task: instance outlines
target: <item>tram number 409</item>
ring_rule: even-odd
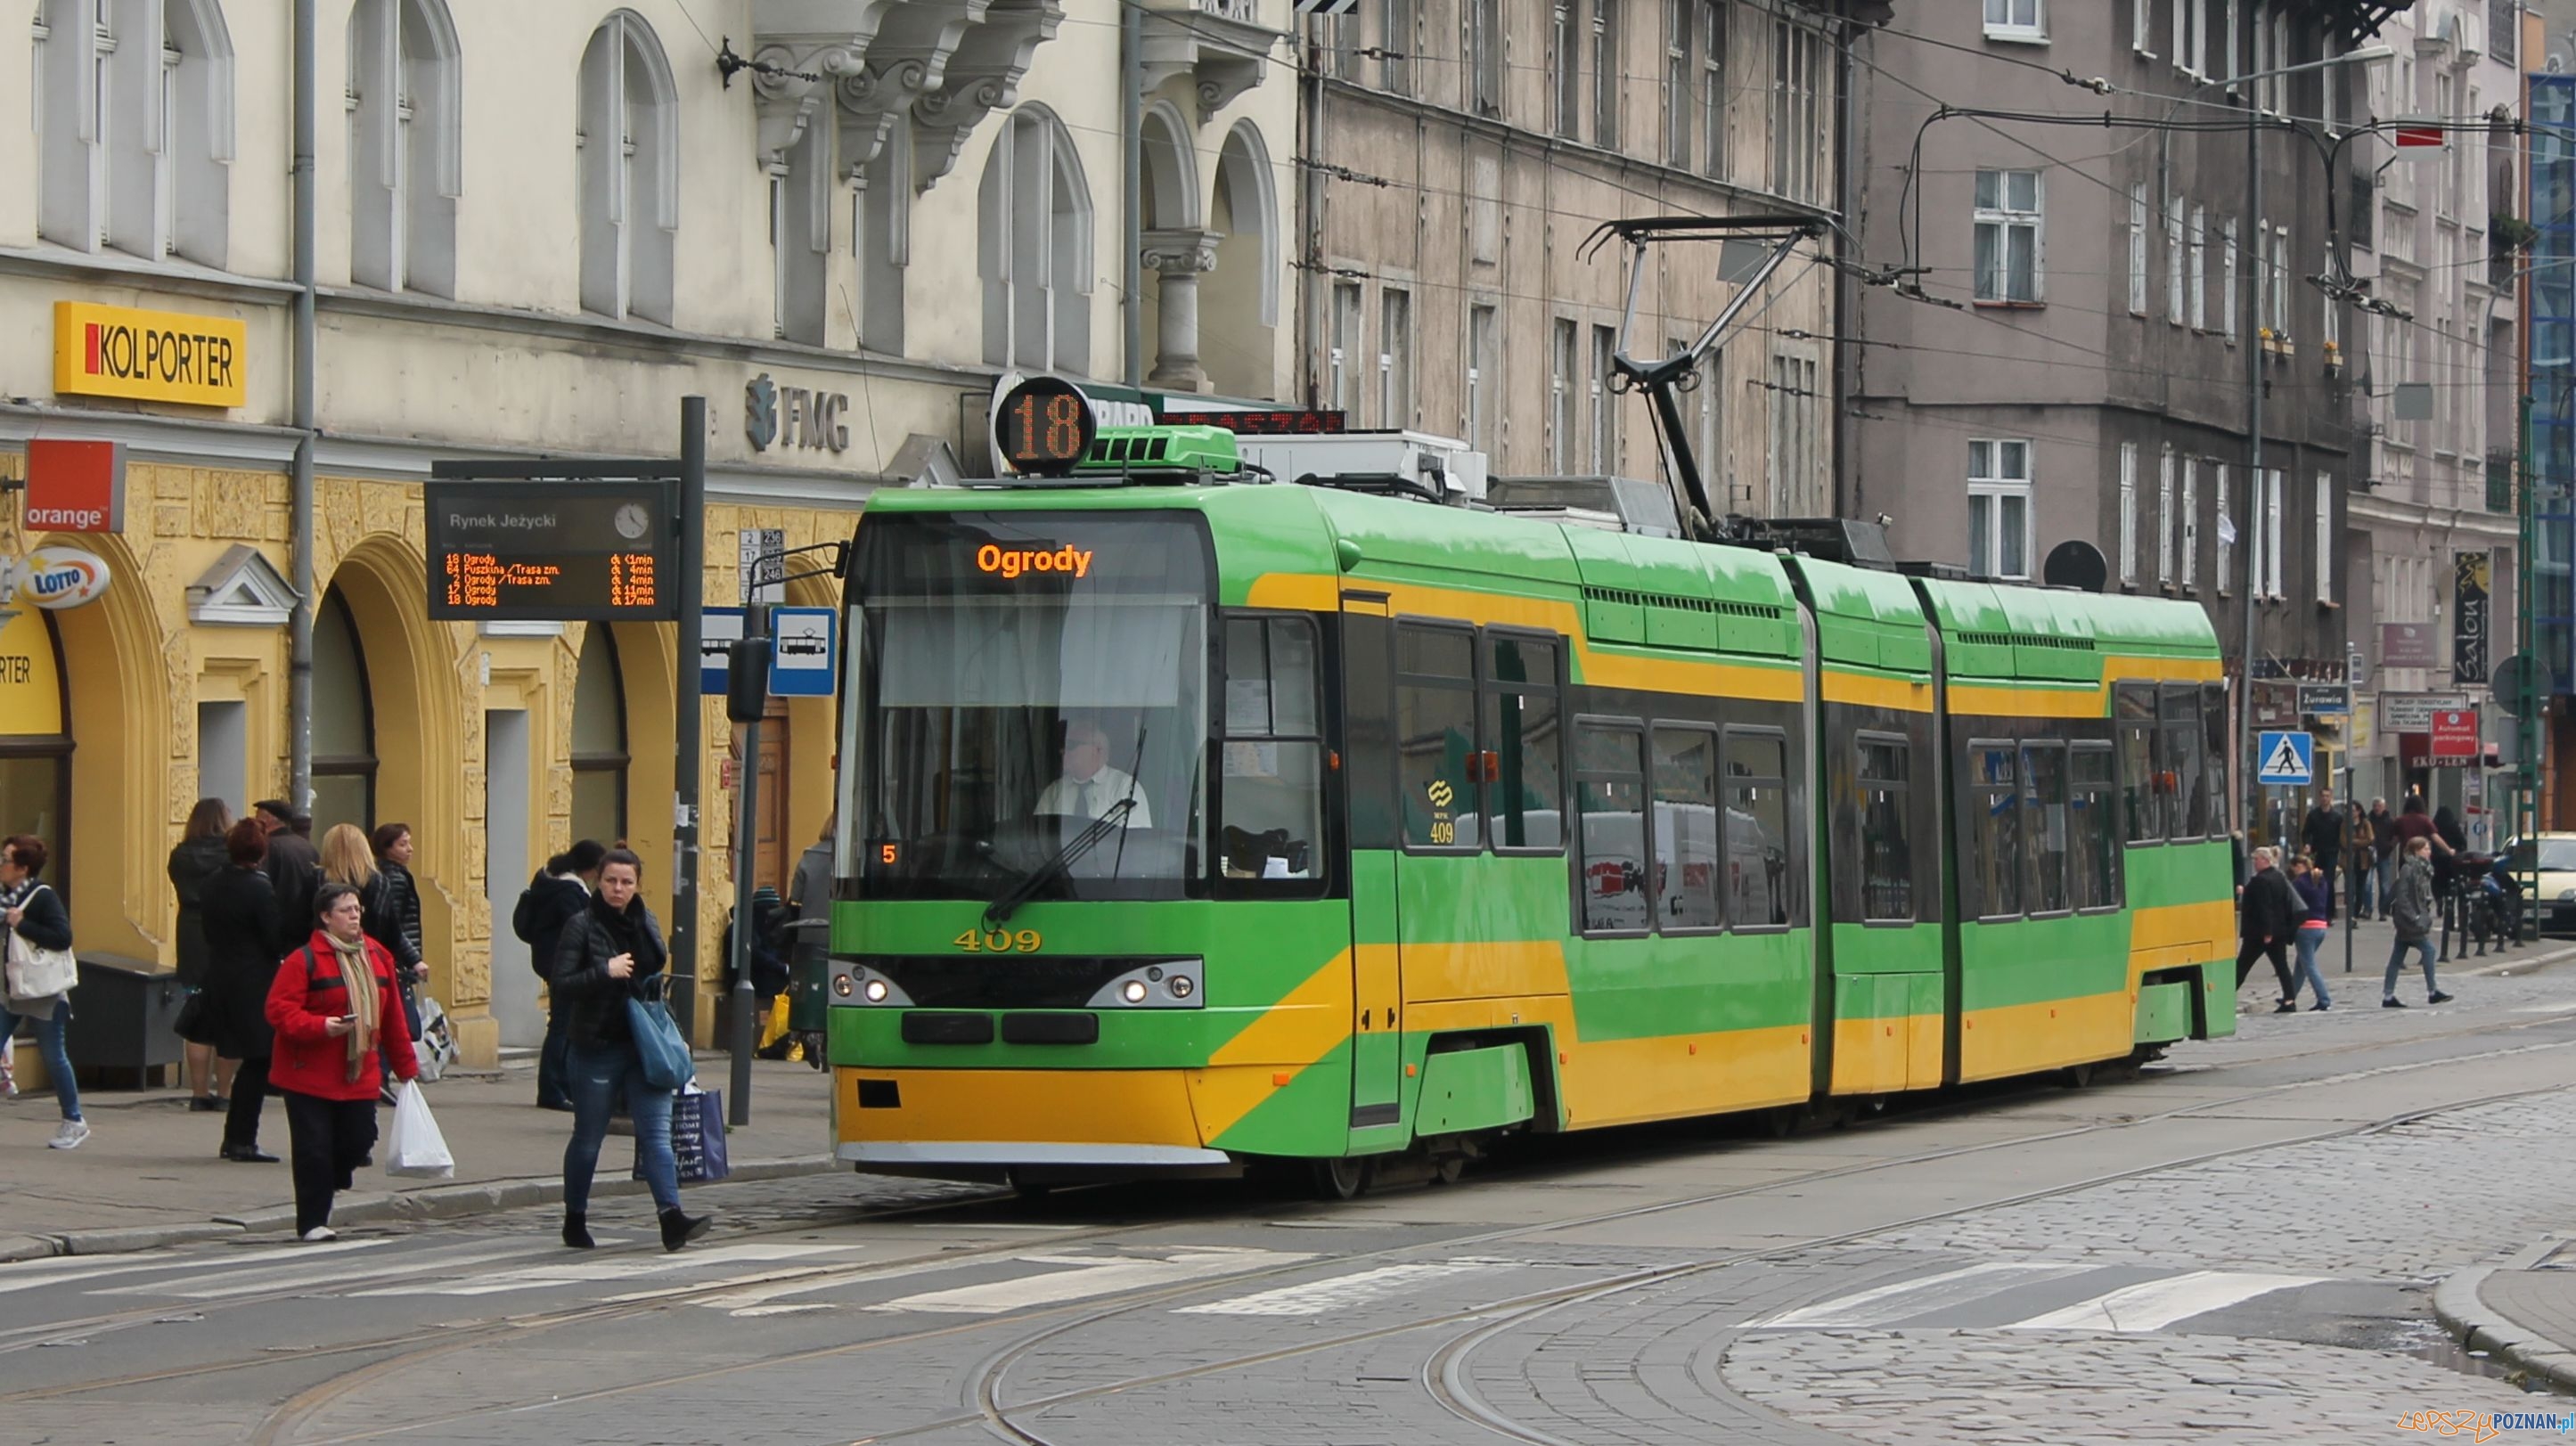
[[[952,939],[952,945],[963,952],[1032,953],[1041,949],[1043,941],[1040,932],[1032,929],[979,931],[970,929]]]

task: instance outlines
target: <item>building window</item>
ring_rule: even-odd
[[[1697,0],[1666,0],[1665,71],[1665,109],[1664,124],[1668,164],[1678,169],[1689,169],[1692,135],[1696,118],[1692,87],[1698,75],[1691,57]]]
[[[2263,584],[2262,595],[2278,600],[2283,597],[2283,544],[2284,475],[2279,469],[2268,469],[2262,511],[2264,531]]]
[[[2153,32],[2153,0],[2132,0],[2132,48],[2143,57],[2153,59],[2152,53],[2149,49]]]
[[[351,280],[387,291],[412,290],[453,296],[455,203],[461,188],[457,41],[450,19],[441,0],[360,0],[350,20]]]
[[[1970,573],[1979,578],[2022,580],[2030,576],[2031,443],[2027,440],[1974,440],[1969,443]]]
[[[2237,67],[2239,19],[2238,0],[2226,0],[2223,17],[2219,78],[2233,82],[2240,72]]]
[[[2219,596],[2229,595],[2233,549],[2238,530],[2230,505],[2229,466],[2223,462],[2214,464],[2214,501],[2215,527],[2214,584]]]
[[[2320,470],[2314,480],[2314,531],[2312,568],[2316,602],[2327,603],[2334,602],[2333,577],[2333,514],[2332,481],[2330,474]]]
[[[2268,285],[2268,324],[2276,337],[2286,339],[2289,335],[2289,296],[2287,258],[2289,246],[2289,228],[2285,225],[2275,228],[2271,241],[2270,275]]]
[[[2206,330],[2206,287],[2205,254],[2206,227],[2204,207],[2195,206],[2191,213],[2189,225],[2189,256],[2188,279],[2190,324],[2195,331]]]
[[[2223,277],[2221,330],[2232,343],[2238,335],[2239,267],[2238,222],[2230,217],[2222,225],[2222,249]]]
[[[2186,590],[2194,589],[2197,579],[2197,551],[2198,543],[2197,508],[2199,459],[2186,456],[2182,461],[2180,517],[2180,582]]]
[[[317,836],[334,824],[348,822],[366,830],[375,824],[374,792],[377,764],[374,747],[371,689],[356,626],[344,594],[335,585],[327,590],[313,616],[312,809]]]
[[[1465,421],[1468,438],[1479,448],[1491,450],[1491,394],[1500,393],[1501,375],[1495,351],[1496,308],[1489,304],[1470,305],[1465,381]]]
[[[1573,409],[1572,383],[1577,374],[1577,323],[1569,319],[1554,319],[1551,350],[1550,453],[1552,470],[1560,474],[1571,472],[1575,453],[1576,427]]]
[[[1813,202],[1821,199],[1821,160],[1825,140],[1823,107],[1823,40],[1820,32],[1798,21],[1780,17],[1774,24],[1774,81],[1771,98],[1773,164],[1771,183],[1773,192],[1793,200]]]
[[[218,0],[46,0],[37,13],[42,33],[31,48],[29,79],[40,163],[37,227],[40,237],[86,252],[109,247],[156,263],[172,255],[219,269],[227,264],[229,236],[229,169],[233,155],[233,49]]]
[[[1354,281],[1335,281],[1332,290],[1332,330],[1328,360],[1330,406],[1347,412],[1356,409],[1357,391],[1354,373],[1360,363],[1363,297],[1361,283]]]
[[[2288,13],[2276,0],[2271,19],[2272,43],[2272,64],[2276,70],[2292,65]],[[2275,112],[2287,111],[2292,77],[2277,73],[2268,82],[2270,98],[2266,108]]]
[[[2149,215],[2145,184],[2139,183],[2131,185],[2129,197],[2129,216],[2126,233],[2128,266],[2128,308],[2133,315],[2147,315],[2150,283],[2148,272],[2148,243]]]
[[[2119,566],[2118,579],[2124,585],[2133,585],[2137,580],[2137,528],[2138,450],[2135,442],[2122,442],[2119,449],[2118,562]]]
[[[1826,515],[1821,485],[1818,413],[1818,361],[1810,355],[1782,350],[1772,356],[1770,449],[1770,515],[1786,517]]]
[[[1411,73],[1410,64],[1415,43],[1414,0],[1382,0],[1383,30],[1383,87],[1390,95],[1411,96]]]
[[[1413,419],[1412,366],[1409,292],[1387,287],[1381,294],[1380,348],[1378,357],[1380,425],[1392,428],[1409,428]]]
[[[1353,11],[1319,18],[1320,41],[1324,56],[1325,73],[1335,78],[1350,79],[1357,73],[1359,38],[1361,16]]]
[[[773,290],[773,337],[784,337],[789,308],[789,259],[784,240],[789,228],[787,217],[789,182],[787,166],[775,163],[767,171],[767,236],[772,255]]]
[[[629,760],[623,702],[622,671],[610,624],[595,622],[587,626],[577,666],[570,752],[572,775],[571,825],[573,837],[610,841],[627,836],[626,783]]]
[[[1553,128],[1557,135],[1570,139],[1578,138],[1581,109],[1580,69],[1577,38],[1581,21],[1576,0],[1564,0],[1553,7],[1550,49]]]
[[[1501,27],[1500,0],[1463,0],[1466,32],[1466,54],[1470,68],[1471,105],[1475,114],[1488,117],[1499,116],[1502,108],[1504,40]],[[1605,5],[1611,0],[1597,0]]]
[[[2157,580],[2160,585],[2169,585],[2173,580],[2173,563],[2175,534],[2176,456],[2173,446],[2166,444],[2161,451],[2157,506]]]
[[[2175,66],[2188,74],[2197,75],[2199,67],[2193,62],[2194,20],[2192,12],[2196,7],[2188,0],[2172,0],[2172,59]]]
[[[1089,374],[1093,207],[1075,150],[1060,122],[1042,108],[1022,107],[997,134],[979,189],[979,272],[983,289],[986,362]]]
[[[1591,69],[1594,88],[1594,143],[1604,148],[1615,148],[1619,145],[1621,108],[1624,96],[1624,76],[1619,28],[1621,0],[1593,0],[1591,27]]]
[[[637,316],[668,325],[673,323],[674,241],[677,224],[677,97],[667,61],[651,29],[638,17],[623,11],[613,14],[593,33],[580,67],[578,151],[582,307],[613,319]]]
[[[1725,457],[1721,434],[1723,421],[1723,352],[1713,346],[1698,363],[1698,434],[1697,463],[1705,489],[1714,502],[1722,506],[1731,495],[1727,490],[1725,476]],[[1677,342],[1672,353],[1677,355],[1686,348],[1687,342]]]
[[[2185,252],[2185,217],[2178,198],[2167,196],[2166,207],[2167,316],[2170,323],[2179,326],[2185,324],[2187,271]]]
[[[1978,170],[1975,182],[1975,299],[1981,302],[2004,304],[2037,304],[2041,299],[2041,180],[2036,170]]]
[[[1984,33],[1988,39],[2031,42],[2045,42],[2041,0],[1984,0]]]
[[[1721,179],[1730,174],[1730,129],[1728,123],[1731,98],[1727,84],[1729,30],[1728,17],[1731,0],[1697,0],[1701,21],[1700,54],[1700,141],[1702,173]]]
[[[1591,330],[1590,421],[1590,472],[1609,476],[1617,472],[1619,464],[1616,412],[1615,371],[1616,329],[1607,325],[1594,325]]]

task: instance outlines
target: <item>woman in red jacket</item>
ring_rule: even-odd
[[[266,1017],[276,1035],[268,1084],[283,1097],[290,1129],[297,1234],[308,1243],[334,1239],[328,1222],[335,1190],[352,1188],[354,1171],[371,1151],[377,1138],[376,1106],[381,1083],[380,1051],[403,1081],[415,1079],[418,1071],[391,955],[363,932],[364,906],[357,889],[326,883],[316,897],[320,925],[306,945],[282,960],[267,998]]]

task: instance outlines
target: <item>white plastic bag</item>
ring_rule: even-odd
[[[449,1178],[454,1172],[453,1158],[416,1080],[398,1086],[386,1154],[386,1170],[389,1175],[425,1178]]]

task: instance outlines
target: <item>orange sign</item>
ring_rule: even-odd
[[[1054,548],[1006,548],[991,543],[978,548],[975,561],[979,572],[1015,580],[1028,573],[1057,573],[1085,579],[1095,554],[1092,550],[1077,549],[1068,544]]]

